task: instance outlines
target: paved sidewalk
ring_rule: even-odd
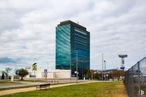
[[[13,89],[0,91],[0,96],[5,95],[17,93],[21,92],[25,92],[32,91],[36,90],[36,87],[31,87],[27,88],[23,88]],[[87,81],[85,82],[73,83],[61,84],[55,85],[51,85],[50,88],[53,88],[67,86],[72,85],[83,84],[96,82],[98,81]]]
[[[20,88],[19,87],[32,86],[40,84],[49,83],[47,82],[14,82],[16,83],[6,84],[1,84],[0,82],[0,89],[5,89],[14,88],[18,88],[16,87]]]

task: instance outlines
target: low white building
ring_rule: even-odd
[[[32,68],[27,68],[27,69],[29,73],[26,77],[27,78],[41,78],[54,79],[67,78],[71,78],[71,71],[69,70],[62,70],[58,69],[54,70],[47,70],[49,69],[45,70],[47,69],[43,70],[41,68],[37,68],[37,70],[35,71],[32,70]]]

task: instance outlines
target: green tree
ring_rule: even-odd
[[[120,76],[124,76],[125,74],[126,73],[122,70],[113,70],[110,75],[112,78],[118,78],[119,80]]]
[[[91,71],[89,70],[85,70],[85,74],[84,72],[85,76],[85,78],[91,78]]]
[[[95,79],[101,80],[100,79],[102,78],[102,74],[97,72],[95,75]]]
[[[8,68],[5,68],[6,77],[8,78],[9,76],[9,74],[12,69],[13,68],[6,67]]]
[[[25,77],[27,74],[28,76],[28,71],[27,70],[22,68],[23,69],[20,69],[16,70],[16,75],[20,76],[21,78],[22,81],[24,76]]]
[[[4,80],[5,78],[6,73],[3,71],[2,70],[2,74],[1,79]]]
[[[37,70],[37,63],[33,63],[35,64],[32,64],[32,70],[35,71]]]

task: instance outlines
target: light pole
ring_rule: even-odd
[[[104,60],[104,70],[106,70],[106,60]]]
[[[104,71],[105,73],[106,67],[106,60],[104,60],[104,54],[102,52],[102,80],[104,80],[105,76]]]
[[[106,78],[106,60],[104,60],[104,71],[103,76],[104,74],[104,81]]]
[[[104,61],[103,52],[102,55],[102,81],[103,79],[103,75],[104,77],[103,73],[104,65]]]
[[[78,81],[78,71],[75,71],[76,77],[76,84]]]
[[[76,72],[75,70],[76,76],[76,83],[78,80],[78,50],[76,53]]]

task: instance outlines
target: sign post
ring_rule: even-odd
[[[44,77],[47,79],[48,70],[46,69],[44,69]]]

